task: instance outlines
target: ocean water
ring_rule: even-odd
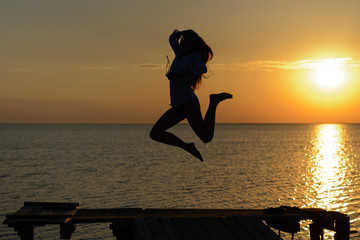
[[[150,208],[251,208],[260,209],[284,205],[302,207],[317,207],[349,214],[351,221],[351,230],[360,230],[360,125],[352,124],[216,124],[215,137],[211,143],[205,144],[198,139],[187,124],[181,124],[170,130],[186,141],[195,143],[205,159],[203,163],[180,149],[152,141],[149,137],[151,125],[47,124],[19,125],[3,124],[0,127],[0,221],[4,220],[6,214],[14,212],[22,206],[24,201],[52,201],[79,202],[81,208],[137,207]],[[79,224],[71,239],[114,239],[108,224]],[[35,227],[35,239],[59,239],[59,226]],[[16,233],[5,225],[0,226],[0,239],[18,239]],[[309,239],[308,223],[303,223],[301,232],[295,235],[295,239]],[[360,233],[351,233],[351,239],[360,239]],[[333,239],[333,233],[326,231],[325,239]],[[283,234],[284,239],[290,236]]]

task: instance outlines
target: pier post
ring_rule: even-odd
[[[350,222],[349,217],[343,217],[345,218],[338,219],[336,220],[335,227],[335,231],[336,231],[334,240],[349,240],[350,230]]]
[[[322,240],[323,238],[323,227],[321,222],[317,220],[318,221],[314,221],[311,225],[310,223],[310,240]]]
[[[134,238],[132,230],[133,225],[133,221],[130,220],[132,219],[124,219],[116,221],[115,221],[111,224],[110,225],[110,229],[112,229],[113,234],[116,238],[116,240],[133,240]]]
[[[60,226],[60,239],[71,239],[71,237],[73,233],[76,229],[76,224],[68,223],[61,223]]]
[[[33,240],[34,238],[34,226],[30,224],[18,224],[14,226],[14,230],[18,232],[18,236],[19,236],[21,240]]]

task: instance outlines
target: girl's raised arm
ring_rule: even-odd
[[[180,51],[179,40],[182,34],[181,32],[176,29],[175,29],[172,34],[171,34],[169,38],[169,42],[176,56],[177,55],[181,52]]]

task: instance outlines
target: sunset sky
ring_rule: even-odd
[[[207,64],[209,71],[197,93],[204,113],[207,107],[209,94],[226,91],[234,94],[234,99],[220,103],[217,114],[217,122],[226,123],[327,123],[331,122],[360,123],[360,0],[327,0],[305,1],[285,0],[183,1],[161,0],[149,1],[81,0],[71,1],[41,0],[0,1],[0,123],[154,123],[169,107],[169,83],[165,76],[166,55],[172,60],[174,56],[168,42],[169,35],[175,29],[182,30],[192,28],[214,49],[214,59]]]

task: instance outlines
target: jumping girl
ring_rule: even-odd
[[[193,130],[200,139],[205,143],[210,142],[213,138],[215,126],[215,117],[216,109],[219,103],[226,99],[232,98],[231,94],[227,93],[211,94],[208,109],[204,119],[201,114],[199,101],[194,91],[199,85],[203,76],[207,71],[206,63],[213,58],[213,54],[212,50],[198,34],[192,30],[180,31],[176,30],[170,35],[169,42],[175,54],[175,58],[172,63],[170,69],[166,75],[170,83],[170,90],[171,108],[163,114],[153,127],[150,133],[150,137],[156,141],[179,147],[188,152],[203,162],[203,158],[197,149],[194,143],[186,143],[182,140],[167,130],[183,120],[186,119]]]

